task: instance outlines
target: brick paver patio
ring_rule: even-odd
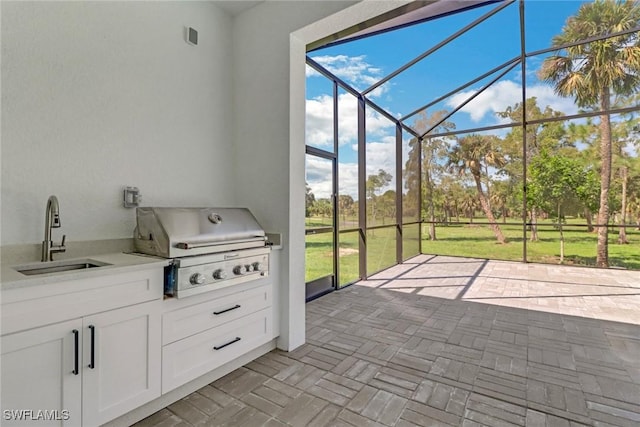
[[[518,426],[640,426],[640,272],[603,270],[422,255],[355,285],[307,303],[307,344],[292,352],[274,351],[237,370],[138,423],[137,427],[189,425],[222,426]]]

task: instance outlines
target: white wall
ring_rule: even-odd
[[[389,1],[300,1],[267,1],[237,17],[233,27],[235,108],[234,140],[236,141],[239,165],[248,166],[237,173],[239,203],[251,208],[264,226],[270,230],[283,232],[284,250],[281,263],[283,286],[281,305],[285,317],[281,323],[281,335],[278,345],[285,349],[293,349],[305,342],[305,278],[304,196],[305,192],[305,135],[304,131],[305,101],[305,45],[309,43],[388,11],[407,2],[403,0]]]
[[[236,205],[233,164],[235,160],[232,138],[232,88],[230,84],[232,69],[231,18],[211,2],[49,2],[1,1],[2,80],[1,149],[2,245],[42,242],[45,204],[49,195],[56,194],[60,202],[62,227],[56,234],[66,233],[68,242],[132,237],[135,210],[122,208],[122,188],[127,185],[138,186],[143,194],[143,205]],[[184,41],[184,26],[192,26],[199,31],[199,44],[195,48]]]
[[[235,205],[249,207],[267,231],[283,233],[284,250],[281,257],[282,299],[281,348],[292,349],[304,343],[304,187],[304,110],[305,98],[304,57],[306,44],[396,7],[407,1],[367,1],[353,5],[355,1],[285,1],[267,1],[231,19],[212,2],[1,2],[2,35],[2,103],[1,244],[38,243],[42,240],[45,202],[51,193],[59,196],[63,229],[70,241],[130,238],[134,224],[134,211],[121,207],[122,188],[127,184],[141,187],[144,205]],[[199,29],[199,44],[196,48],[184,43],[184,26]]]
[[[234,52],[234,88],[235,98],[234,131],[239,167],[236,174],[239,204],[250,208],[266,230],[282,232],[284,246],[281,263],[283,286],[281,306],[286,317],[281,324],[281,337],[278,344],[281,348],[292,349],[304,343],[304,289],[304,154],[294,162],[290,162],[290,126],[289,49],[291,32],[345,8],[355,2],[323,1],[267,1],[247,11],[235,18],[233,30]],[[304,153],[304,134],[295,143],[297,153]],[[292,180],[303,189],[301,194],[289,191]],[[304,101],[304,85],[298,94]],[[304,103],[302,109],[302,125],[304,118]]]
[[[280,303],[284,311],[278,347],[292,350],[305,342],[305,244],[304,225],[305,161],[305,53],[307,44],[386,12],[409,2],[405,0],[387,1],[305,1],[299,2],[267,1],[237,17],[234,24],[234,64],[235,112],[234,139],[237,144],[239,164],[249,166],[237,174],[239,201],[252,209],[267,229],[283,232],[284,250],[281,263],[283,286]]]

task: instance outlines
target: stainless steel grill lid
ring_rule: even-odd
[[[243,249],[264,246],[266,238],[264,231],[250,211],[245,208],[171,208],[143,207],[136,209],[136,217],[137,225],[134,234],[134,242],[137,250],[143,253],[171,258],[220,252],[230,250]]]

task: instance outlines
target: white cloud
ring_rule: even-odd
[[[350,195],[354,200],[358,200],[358,167],[357,163],[339,163],[339,194]]]
[[[366,149],[366,175],[377,175],[381,169],[392,175],[393,179],[391,183],[380,190],[380,195],[388,190],[395,190],[395,180],[396,176],[395,161],[395,136],[388,136],[383,138],[380,142],[368,142]]]
[[[393,174],[395,173],[395,138],[390,136],[378,142],[368,142],[366,148],[366,163],[367,175],[376,174],[381,169]]]
[[[542,110],[548,105],[553,109],[569,115],[578,113],[578,108],[573,99],[561,97],[555,94],[553,89],[551,86],[539,84],[541,85],[527,86],[527,97],[536,97],[538,101],[538,104]]]
[[[493,85],[480,94],[459,111],[467,113],[471,116],[471,120],[476,123],[486,118],[488,112],[496,122],[501,122],[500,118],[495,115],[496,112],[505,111],[507,107],[514,105],[522,101],[522,89],[520,84],[509,80],[504,80]],[[548,105],[556,111],[560,111],[566,114],[575,114],[578,110],[573,100],[569,98],[560,97],[555,94],[551,86],[540,84],[527,87],[527,98],[536,97],[540,108],[544,108]],[[459,93],[451,97],[445,104],[454,109],[468,98],[477,92],[477,89]]]
[[[385,136],[380,141],[368,142],[366,152],[366,176],[377,174],[381,168],[391,174],[395,178],[396,174],[395,165],[395,136]],[[331,163],[327,160],[307,155],[306,170],[306,182],[311,188],[314,195],[317,199],[330,197],[332,192],[331,173]],[[354,200],[358,199],[358,163],[339,162],[338,166],[339,182],[339,193],[353,196]],[[383,188],[380,193],[390,190],[395,190],[395,180]]]
[[[383,77],[383,70],[366,62],[366,55],[355,56],[339,55],[332,56],[328,55],[312,57],[312,59],[336,76],[345,81],[361,92],[376,83]],[[380,96],[388,90],[388,84],[385,84],[372,91],[369,95],[371,98]],[[307,66],[306,77],[321,76],[318,72]]]
[[[318,147],[329,148],[333,146],[333,95],[322,95],[306,101],[306,144]],[[338,127],[339,145],[346,145],[357,140],[358,125],[357,112],[357,99],[349,94],[343,93],[338,95]],[[395,124],[370,108],[367,107],[365,120],[368,135],[382,136],[395,133]]]
[[[358,90],[363,90],[382,79],[382,70],[367,63],[365,55],[352,57],[345,55],[327,56],[329,55],[312,57],[313,59],[332,73],[344,80]],[[328,149],[333,145],[333,99],[332,94],[323,94],[306,101],[306,144]],[[358,103],[357,98],[348,93],[343,92],[338,95],[338,132],[340,145],[350,144],[357,140],[357,109]],[[366,108],[366,126],[368,136],[380,137],[393,132],[394,124],[370,108]],[[390,83],[388,82],[367,94],[372,98],[377,97],[387,92]],[[323,76],[307,65],[307,77]]]
[[[307,184],[310,188],[316,199],[327,198],[332,194],[332,182],[331,184],[332,169],[331,162],[327,160],[312,156],[306,156],[306,175],[305,179]]]
[[[318,147],[329,147],[333,145],[333,97],[330,95],[322,95],[313,99],[306,99],[306,144]]]

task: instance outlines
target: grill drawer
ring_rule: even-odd
[[[163,316],[163,344],[165,345],[217,326],[233,321],[249,314],[271,306],[272,300],[272,286],[262,286],[258,288],[251,289],[166,313]]]
[[[211,371],[253,349],[270,341],[272,337],[272,313],[270,307],[233,321],[178,341],[163,347],[162,380],[162,392],[165,393],[175,388]]]

